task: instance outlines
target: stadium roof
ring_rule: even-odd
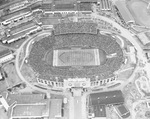
[[[119,0],[115,2],[116,5],[118,9],[121,14],[121,15],[126,23],[133,22],[134,22],[134,19],[131,14],[129,10],[127,9],[125,1],[121,1]]]
[[[93,109],[94,111],[95,117],[106,117],[106,110],[105,105],[95,105],[94,107],[93,105]]]
[[[117,91],[103,92],[90,94],[90,100],[92,105],[102,105],[115,104],[119,104],[124,103],[124,98],[122,92],[119,90],[115,90]]]

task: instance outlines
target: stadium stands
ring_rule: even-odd
[[[72,2],[72,4],[55,4],[54,6],[54,10],[57,11],[63,11],[61,10],[66,11],[74,11],[75,10],[75,6]]]
[[[97,31],[96,26],[98,26],[94,23],[79,22],[75,22],[73,23],[64,23],[55,25],[55,26],[54,30],[55,28],[54,34],[57,35],[63,34],[74,33],[86,33],[97,34]]]
[[[105,36],[97,33],[96,25],[92,23],[87,23],[83,22],[85,23],[76,23],[70,24],[72,23],[59,24],[55,26],[55,31],[53,32],[55,33],[50,36],[44,38],[34,43],[32,48],[28,59],[30,64],[34,71],[38,73],[40,75],[37,77],[38,82],[47,84],[48,85],[64,85],[62,84],[57,84],[54,82],[63,82],[63,79],[65,79],[77,77],[85,78],[90,78],[93,83],[91,83],[92,86],[101,85],[116,80],[116,78],[114,78],[113,72],[119,69],[121,64],[122,64],[123,58],[123,53],[119,45],[113,38],[109,36]],[[74,48],[72,47],[89,48],[93,48],[91,47],[97,48],[106,52],[106,55],[110,55],[114,53],[117,55],[110,57],[112,58],[107,58],[105,64],[96,67],[92,66],[88,67],[84,66],[80,67],[74,67],[70,66],[66,67],[65,66],[61,67],[53,67],[53,49]],[[106,81],[101,82],[103,78]],[[50,51],[52,54],[47,55]],[[95,81],[99,81],[98,83],[94,83]],[[88,30],[91,28],[93,30]]]
[[[41,9],[45,11],[45,12],[53,10],[52,9],[52,4],[42,4]]]
[[[80,11],[85,12],[83,11],[88,11],[92,12],[92,4],[90,3],[81,3],[77,4],[77,10]]]
[[[97,3],[99,1],[97,0],[91,0],[93,1],[89,0],[77,0],[77,2],[82,3]]]
[[[110,31],[116,33],[120,33],[120,30],[115,27],[110,23],[109,23],[106,21],[100,19],[94,18],[93,17],[93,21],[97,23],[98,24],[98,28],[99,30],[103,30]]]

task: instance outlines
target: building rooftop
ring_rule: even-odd
[[[1,17],[0,19],[4,21],[4,20],[8,20],[14,18],[14,16],[17,16],[22,14],[27,13],[29,12],[29,8],[25,8],[20,10],[9,14]]]
[[[57,117],[61,117],[62,113],[61,115],[62,111],[62,99],[51,99],[50,106],[50,118],[53,119]]]
[[[9,49],[7,49],[0,52],[0,58],[4,57],[12,53]]]
[[[144,46],[145,45],[146,45],[150,43],[150,39],[148,37],[146,33],[141,33],[137,34],[137,35]]]
[[[92,105],[102,105],[117,104],[124,103],[124,98],[122,92],[120,90],[116,90],[116,91],[105,92],[97,93],[90,94],[90,100]]]
[[[30,28],[35,27],[36,27],[36,26],[35,22],[31,21],[30,21],[23,23],[15,27],[12,27],[10,30],[10,34],[14,35],[24,31]]]
[[[15,102],[18,104],[30,104],[42,102],[46,99],[44,99],[45,94],[8,94],[7,101],[9,105],[13,104]]]
[[[47,105],[48,104],[36,104],[38,105],[34,104],[29,104],[31,105],[17,105],[13,107],[11,115],[12,118],[23,118],[38,117],[42,117],[47,115],[47,118],[49,115]],[[47,114],[46,113],[47,111]]]
[[[106,117],[106,109],[105,105],[94,105],[93,108],[95,117]]]

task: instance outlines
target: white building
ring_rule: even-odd
[[[14,56],[10,50],[8,49],[5,50],[1,52],[0,53],[0,64],[4,63],[13,59],[14,57]]]
[[[3,96],[1,94],[0,96],[0,102],[5,109],[7,112],[9,108],[9,106],[7,102]]]
[[[134,47],[133,46],[129,46],[128,48],[130,55],[129,54],[130,61],[134,64],[136,64],[136,56],[135,52],[136,52]]]
[[[145,33],[141,33],[137,34],[137,35],[139,39],[141,43],[142,42],[143,45],[145,45],[150,43],[150,40]]]

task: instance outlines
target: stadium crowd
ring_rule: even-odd
[[[60,24],[55,27],[55,29],[54,33],[50,36],[46,37],[39,41],[37,41],[33,44],[33,48],[32,48],[28,59],[31,66],[34,70],[34,71],[38,73],[38,79],[43,79],[49,81],[49,80],[53,82],[63,82],[63,79],[72,78],[76,77],[85,78],[86,77],[91,79],[91,81],[95,81],[109,78],[113,76],[113,72],[119,69],[122,64],[123,60],[123,53],[118,43],[110,36],[106,36],[99,34],[96,33],[96,26],[94,32],[91,33],[89,29],[91,28],[94,29],[93,24],[86,24],[82,26],[79,22],[79,24],[73,24],[71,25],[70,23],[65,25],[65,27]],[[106,55],[110,55],[114,53],[116,53],[115,57],[107,58],[105,64],[98,66],[92,67],[94,66],[82,67],[53,67],[52,65],[53,60],[52,61],[46,61],[46,54],[51,50],[55,49],[72,48],[72,47],[91,48],[97,48],[106,52]],[[48,56],[52,57],[48,59],[53,59],[53,54]],[[90,25],[93,27],[86,27]]]
[[[62,23],[55,25],[54,30],[55,28],[54,34],[57,35],[63,34],[74,33],[86,33],[93,34],[97,34],[97,28],[96,30],[97,24],[93,23],[79,22],[71,22],[69,23]]]

